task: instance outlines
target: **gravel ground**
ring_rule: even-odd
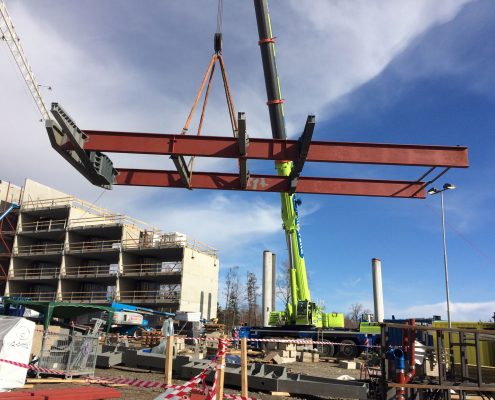
[[[318,363],[300,363],[300,362],[285,364],[288,368],[290,372],[322,377],[336,378],[342,375],[348,375],[353,377],[359,379],[359,370],[346,370],[338,368],[335,363],[321,361]],[[117,367],[109,369],[97,369],[94,374],[99,377],[121,377],[157,381],[163,381],[163,373],[154,372],[142,370],[132,370]],[[163,389],[148,389],[124,386],[115,388],[122,393],[121,399],[126,400],[149,400],[153,399],[161,393]],[[249,396],[262,400],[274,399],[274,400],[297,399],[303,399],[308,397],[293,397],[273,396],[269,394],[261,392],[250,392]],[[27,389],[25,390],[47,389],[52,388],[79,387],[87,384],[59,383],[57,384],[36,384],[33,389]],[[241,389],[232,389],[226,388],[224,392],[239,394]],[[185,382],[181,380],[174,380],[173,384],[181,384]]]

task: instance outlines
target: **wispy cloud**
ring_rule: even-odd
[[[489,301],[485,302],[464,302],[450,303],[451,317],[453,321],[490,321],[495,310],[495,301]],[[395,307],[391,309],[390,315],[394,314],[397,318],[424,317],[430,317],[434,315],[440,315],[444,319],[446,319],[446,302],[439,302],[441,303],[425,304],[412,306],[401,308]]]
[[[166,6],[159,2],[136,13],[133,7],[111,7],[112,3],[93,2],[95,14],[102,6],[116,26],[102,24],[101,15],[92,21],[87,38],[81,38],[81,31],[67,27],[87,27],[86,10],[79,17],[70,7],[50,9],[50,18],[61,20],[61,24],[47,24],[41,14],[47,10],[21,2],[12,2],[11,12],[29,59],[40,82],[52,85],[55,91],[46,94],[48,100],[60,101],[83,128],[129,130],[173,133],[181,130],[211,50],[199,48],[198,39],[211,34],[213,23],[196,5]],[[292,0],[288,3],[272,3],[272,10],[275,33],[279,38],[277,54],[288,123],[288,132],[293,135],[301,131],[307,113],[322,113],[326,118],[331,114],[326,106],[374,77],[417,36],[432,26],[452,19],[467,0],[452,0],[437,2],[422,0],[369,2],[361,0],[342,2],[313,1],[304,2]],[[225,252],[235,252],[240,247],[260,251],[249,247],[282,235],[278,200],[269,202],[253,195],[224,194],[202,195],[198,200],[172,191],[131,188],[120,188],[103,195],[101,203],[108,207],[146,220],[166,230],[182,231]],[[10,150],[2,153],[2,178],[21,184],[26,176],[88,200],[96,198],[101,190],[93,187],[51,149],[42,125],[8,52],[0,53],[2,97],[7,93],[9,101],[2,104],[0,123],[1,146]],[[237,17],[224,25],[236,40],[226,40],[225,55],[229,67],[233,93],[238,109],[247,112],[249,133],[253,136],[270,136],[261,66],[252,7],[243,5],[226,11]],[[216,85],[215,96],[211,97],[205,128],[205,134],[230,134],[224,100]],[[111,156],[118,165],[152,168],[168,168],[171,163],[164,157]],[[219,170],[229,165],[206,159],[198,164],[200,168]],[[300,210],[302,218],[316,212],[319,206],[314,202]],[[188,34],[177,36],[177,20]],[[239,17],[252,19],[250,24],[238,24]],[[129,21],[127,33],[119,21]],[[161,17],[171,21],[170,25],[162,22]],[[117,29],[122,36],[112,34]],[[235,14],[246,11],[246,16]]]

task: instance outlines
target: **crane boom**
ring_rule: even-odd
[[[44,121],[49,120],[50,116],[48,109],[45,104],[40,91],[40,87],[28,62],[25,54],[9,14],[4,0],[0,0],[0,29],[1,39],[5,41],[10,51],[13,56],[17,66],[22,75],[40,113]]]
[[[312,325],[321,327],[323,318],[321,309],[312,302],[308,283],[304,255],[299,227],[297,206],[299,203],[294,194],[282,192],[280,195],[282,218],[289,254],[291,295],[291,300],[282,319],[284,323],[295,325]],[[275,42],[272,31],[267,0],[254,0],[263,68],[267,95],[272,134],[275,139],[286,139],[283,103],[275,57]],[[275,162],[278,176],[290,176],[294,173],[292,161]]]

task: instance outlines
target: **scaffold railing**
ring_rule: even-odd
[[[123,264],[123,269],[121,275],[135,275],[140,276],[152,274],[180,274],[182,271],[182,262],[176,262],[172,263],[168,262],[160,262],[158,263],[152,263],[130,264]]]
[[[82,253],[89,252],[103,252],[120,251],[121,240],[102,240],[100,241],[96,241],[70,242],[66,244],[66,252],[78,252]]]
[[[23,245],[18,245],[14,247],[13,252],[14,255],[36,255],[57,254],[61,254],[64,249],[64,243],[41,243],[43,244]]]
[[[99,303],[111,301],[114,297],[113,294],[106,291],[62,291],[62,301],[72,302],[89,303]]]
[[[166,248],[182,247],[186,247],[198,252],[206,254],[214,257],[218,257],[218,251],[214,248],[199,241],[188,239],[178,239],[174,241],[166,241],[160,240],[160,236],[161,232],[154,232],[156,235],[153,240],[144,240],[144,238],[129,238],[122,240],[122,245],[124,249]]]
[[[24,222],[18,225],[18,232],[48,232],[54,230],[65,230],[67,223],[67,219],[51,219],[49,220],[42,220],[30,222]]]
[[[131,217],[126,215],[113,212],[107,209],[85,201],[73,196],[44,199],[32,199],[21,202],[21,210],[33,210],[50,208],[73,207],[81,209],[89,215],[71,219],[70,223],[77,223],[78,220],[89,220],[93,218],[113,219],[120,220],[130,225],[134,225],[141,228],[151,230],[156,230],[156,228],[149,224],[140,220]]]
[[[180,290],[165,291],[161,290],[150,290],[146,291],[120,291],[120,301],[125,302],[140,303],[138,302],[148,303],[152,302],[163,303],[177,303],[180,299]]]
[[[10,270],[9,279],[25,279],[48,278],[52,278],[57,279],[60,273],[60,267],[54,267],[37,266],[31,267],[21,268],[17,267]]]
[[[105,264],[103,265],[96,265],[86,266],[82,265],[78,266],[65,266],[65,274],[62,276],[71,277],[82,277],[93,276],[97,277],[106,276],[114,276],[118,273],[118,269],[116,265]]]
[[[35,301],[52,301],[56,299],[56,293],[55,291],[51,292],[31,292],[27,291],[29,292],[10,292],[9,291],[8,296],[12,298],[18,298],[29,299]]]

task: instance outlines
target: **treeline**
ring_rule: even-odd
[[[235,326],[239,326],[245,324],[252,326],[260,325],[262,320],[260,301],[260,287],[256,274],[248,271],[245,276],[241,277],[239,271],[239,267],[231,267],[227,273],[222,293],[223,299],[219,301],[217,315],[220,323],[225,324],[227,330],[231,330]]]

